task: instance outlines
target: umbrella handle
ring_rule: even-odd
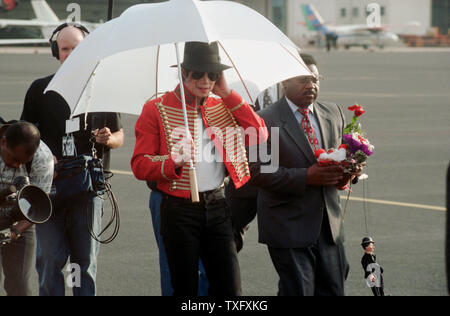
[[[184,119],[184,123],[186,132],[186,137],[189,137],[190,134],[188,122],[186,105],[184,87],[181,69],[180,60],[180,56],[179,52],[178,43],[175,43],[175,49],[176,53],[177,61],[178,74],[180,83],[180,90],[182,105]],[[190,161],[189,175],[190,181],[191,199],[193,203],[198,203],[200,202],[198,190],[197,180],[195,168],[192,159]]]
[[[200,201],[197,182],[196,172],[195,168],[189,168],[190,187],[191,195],[191,199],[193,203],[199,203]]]

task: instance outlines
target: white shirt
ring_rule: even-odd
[[[198,188],[199,192],[205,192],[219,188],[223,184],[225,176],[225,167],[222,156],[215,147],[205,128],[200,114],[197,119],[196,126],[201,126],[200,132],[196,140],[197,149],[196,158],[196,171]]]
[[[318,148],[323,148],[323,145],[321,131],[318,122],[314,112],[314,104],[310,104],[312,105],[308,106],[310,112],[309,115],[308,115],[315,134],[318,141]],[[286,97],[286,100],[293,113],[295,117],[299,123],[301,129],[301,122],[303,118],[303,115],[298,111],[299,107],[296,105]]]
[[[0,189],[2,189],[13,183],[15,178],[19,176],[24,176],[29,177],[30,184],[37,186],[47,193],[49,193],[51,189],[53,179],[54,165],[53,154],[44,142],[41,141],[39,146],[33,158],[30,174],[28,174],[26,164],[23,164],[19,169],[7,167],[0,155],[0,170],[1,174],[0,181]]]

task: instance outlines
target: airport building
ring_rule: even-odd
[[[396,34],[422,36],[439,33],[445,35],[449,35],[450,0],[332,0],[234,0],[255,9],[270,19],[293,40],[298,43],[304,42],[311,34],[305,26],[305,18],[301,8],[301,4],[313,4],[326,23],[337,25],[354,24],[367,24],[367,6],[371,3],[378,3],[380,8],[381,24],[388,27],[388,30]]]

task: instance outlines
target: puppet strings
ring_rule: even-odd
[[[369,186],[367,182],[368,181],[368,177],[369,176],[365,175],[362,185],[363,185],[363,204],[364,216],[366,232],[366,236],[371,236],[369,233],[369,225],[368,220],[370,216],[369,203],[368,205],[367,198],[367,194],[369,190]],[[366,164],[366,169],[368,175],[369,171],[368,173],[368,167]]]
[[[352,192],[352,184],[351,181],[348,189],[348,192],[345,205],[342,218],[342,222],[344,222],[346,215],[349,201],[351,192]]]
[[[366,185],[366,181],[368,180],[367,174],[364,178],[363,176],[362,184],[363,204],[364,219],[366,234],[366,236],[369,236],[369,227],[368,218],[370,214],[369,207],[367,200],[367,197],[368,185]],[[346,216],[347,211],[351,193],[352,191],[352,183],[351,181],[348,190],[348,192],[344,209],[342,221],[344,222],[344,220]]]
[[[368,208],[366,196],[366,183],[367,179],[365,179],[362,181],[363,193],[363,203],[364,217],[366,232],[366,236],[369,236],[368,221]]]

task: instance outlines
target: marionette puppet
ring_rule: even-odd
[[[365,272],[365,279],[367,284],[371,289],[375,297],[376,296],[385,296],[384,292],[383,269],[376,261],[376,256],[374,252],[375,249],[373,237],[364,237],[361,244],[365,252],[361,260],[362,266]]]

